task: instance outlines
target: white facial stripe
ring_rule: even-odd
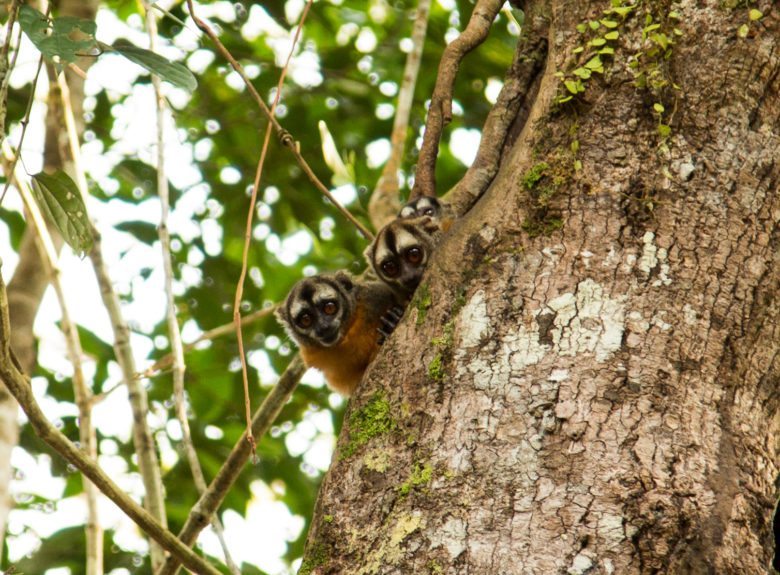
[[[340,294],[333,288],[327,284],[321,284],[317,289],[313,297],[313,302],[318,304],[324,301],[331,300],[340,300]]]
[[[404,229],[399,229],[396,235],[396,246],[399,253],[403,253],[408,249],[412,247],[421,247],[420,243],[417,237],[408,232]]]
[[[390,250],[385,242],[377,244],[374,254],[374,262],[381,263],[385,259],[394,255],[394,253]]]
[[[301,312],[310,307],[308,303],[304,301],[299,298],[295,298],[290,307],[290,315],[293,320],[298,316]]]

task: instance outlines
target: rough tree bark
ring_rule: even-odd
[[[611,14],[620,35],[603,77],[594,73],[574,102],[553,106],[559,92],[558,70],[571,72],[576,48],[591,39],[587,21],[602,19],[611,2],[568,2],[526,3],[527,18],[548,17],[550,54],[530,114],[486,195],[455,226],[434,257],[418,295],[352,399],[334,459],[321,490],[301,572],[327,574],[434,573],[512,574],[768,573],[774,549],[771,520],[777,498],[780,377],[780,9],[767,1],[750,4],[764,15],[753,21],[744,5],[731,9],[719,1],[642,2],[624,19]],[[668,56],[653,57],[651,33],[662,31],[675,41]],[[668,83],[646,90],[635,85],[635,74],[652,73]]]

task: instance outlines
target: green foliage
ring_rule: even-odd
[[[428,284],[421,284],[415,292],[412,305],[418,312],[416,321],[416,325],[420,326],[424,323],[428,310],[432,304],[432,300]]]
[[[565,104],[586,91],[588,82],[595,74],[604,75],[607,63],[605,60],[614,56],[618,40],[621,34],[619,29],[626,17],[635,9],[635,5],[619,0],[613,0],[611,7],[603,11],[604,18],[580,23],[576,28],[580,35],[580,42],[572,51],[572,57],[563,70],[554,73],[561,81],[561,86],[554,101],[557,104]]]
[[[125,43],[110,46],[98,41],[95,37],[97,28],[95,22],[79,18],[65,16],[49,20],[44,14],[24,4],[19,11],[19,24],[30,39],[47,59],[59,62],[75,62],[77,58],[96,50],[116,52],[169,82],[184,89],[193,90],[197,88],[197,81],[191,71],[181,63],[171,62],[156,53]]]
[[[55,225],[65,240],[75,252],[83,255],[90,250],[93,242],[91,224],[88,218],[82,197],[76,185],[66,173],[59,171],[52,175],[42,172],[32,176],[32,192],[41,211],[50,223]]]
[[[414,488],[420,488],[429,484],[432,478],[433,472],[433,466],[429,463],[422,465],[418,462],[416,462],[409,478],[396,489],[402,497],[408,495]]]
[[[322,543],[318,543],[309,550],[308,556],[304,559],[298,572],[298,575],[310,575],[318,567],[326,564],[329,555],[327,546]]]
[[[392,416],[390,403],[381,392],[377,392],[362,408],[356,410],[351,414],[349,424],[349,442],[341,451],[341,458],[349,457],[375,437],[389,433],[396,429],[397,425],[395,420]]]
[[[66,17],[56,18],[51,21],[43,14],[27,5],[22,5],[19,12],[19,22],[21,27],[38,49],[49,59],[58,58],[67,62],[74,62],[81,53],[86,53],[95,46],[94,37],[96,30],[96,25],[93,21],[72,17]]]
[[[170,62],[158,54],[132,45],[128,43],[118,43],[111,46],[99,42],[100,48],[107,52],[116,52],[131,61],[141,66],[150,72],[157,75],[163,80],[167,81],[174,85],[187,90],[195,90],[197,86],[197,81],[194,75],[182,64],[175,62]]]
[[[541,179],[549,168],[549,163],[541,162],[536,164],[523,176],[522,180],[523,184],[528,190],[532,190]]]
[[[428,366],[428,374],[429,378],[438,383],[442,383],[445,377],[445,373],[442,362],[442,355],[438,352]]]

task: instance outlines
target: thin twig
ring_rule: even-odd
[[[478,0],[467,25],[463,32],[445,48],[439,66],[437,79],[432,95],[415,176],[415,183],[410,196],[411,201],[423,196],[436,196],[435,167],[443,127],[451,121],[453,89],[460,63],[467,54],[483,42],[487,37],[493,22],[503,3],[503,0]]]
[[[444,200],[451,205],[456,214],[461,215],[468,211],[487,189],[497,173],[502,151],[512,144],[508,142],[510,127],[514,133],[522,127],[515,124],[519,114],[536,79],[543,68],[547,52],[547,39],[537,31],[528,26],[523,32],[523,37],[519,42],[511,65],[505,77],[505,81],[494,106],[490,111],[483,126],[481,140],[475,159],[461,180],[445,195]]]
[[[7,9],[9,14],[7,25],[5,40],[0,51],[0,144],[4,140],[6,135],[5,128],[7,109],[7,93],[11,72],[15,65],[19,50],[21,35],[21,28],[20,26],[16,44],[17,48],[12,61],[9,66],[8,55],[12,41],[12,33],[18,10],[18,0],[11,0],[10,4]],[[0,197],[0,205],[2,202],[2,197]]]
[[[227,459],[203,495],[192,509],[178,537],[186,545],[193,545],[199,534],[209,522],[209,518],[218,510],[222,502],[244,468],[252,453],[245,433],[236,443]],[[291,361],[287,368],[255,414],[252,421],[252,432],[254,436],[261,437],[267,432],[289,399],[306,369],[298,353]],[[177,571],[180,559],[171,555],[157,575],[174,575]]]
[[[195,349],[197,345],[205,341],[210,341],[226,335],[235,334],[235,323],[231,321],[230,323],[219,326],[203,333],[192,342],[184,345],[183,349],[185,353]],[[152,377],[156,375],[161,371],[171,367],[173,362],[173,354],[169,353],[156,361],[155,363],[144,371],[136,376],[142,378]],[[241,317],[241,325],[245,326],[258,321],[272,314],[276,308],[276,305],[258,310],[247,316]]]
[[[70,362],[74,368],[72,378],[76,403],[79,411],[79,438],[82,449],[92,461],[97,461],[97,448],[96,433],[91,421],[92,393],[90,388],[86,383],[81,360],[83,353],[77,328],[71,320],[69,311],[60,280],[60,271],[57,263],[58,255],[44,218],[35,201],[24,174],[17,168],[14,172],[7,172],[7,178],[12,180],[20,194],[35,231],[41,259],[49,277],[60,307],[62,329]],[[85,478],[84,489],[87,505],[87,520],[85,525],[86,547],[86,575],[101,575],[103,571],[103,531],[100,525],[97,500],[98,491],[94,484]],[[8,143],[4,141],[2,147],[4,159],[9,165],[15,157]]]
[[[247,215],[242,260],[242,267],[235,294],[233,315],[241,363],[245,406],[245,413],[247,432],[247,438],[251,445],[254,454],[256,447],[254,438],[251,432],[251,406],[249,394],[248,371],[243,343],[240,308],[243,295],[243,288],[248,267],[248,258],[251,242],[253,217],[262,173],[272,130],[271,125],[266,126],[265,136],[253,183],[251,199]],[[313,0],[309,0],[305,6],[298,24],[288,56],[279,78],[275,95],[270,112],[273,117],[280,98],[284,81],[307,15]]]
[[[412,35],[412,48],[407,57],[397,103],[397,107],[391,137],[391,153],[369,202],[368,212],[373,225],[378,230],[395,217],[400,208],[398,172],[401,166],[407,135],[416,82],[419,73],[423,48],[427,29],[431,0],[419,0]]]
[[[78,448],[48,421],[34,398],[29,380],[24,376],[16,365],[10,347],[10,322],[7,296],[4,283],[0,274],[0,378],[25,412],[37,436],[60,455],[83,473],[132,520],[163,548],[168,551],[190,569],[200,574],[211,575],[219,575],[219,571],[206,562],[177,538],[145,510],[137,504],[94,463],[82,450]]]
[[[130,344],[130,330],[122,314],[119,298],[114,289],[103,258],[100,234],[93,224],[92,231],[94,242],[89,254],[100,288],[102,299],[110,318],[114,336],[114,350],[126,384],[133,413],[133,434],[138,463],[146,493],[144,505],[164,528],[167,524],[160,468],[150,429],[147,422],[147,415],[149,410],[146,390],[140,381],[135,379],[136,368],[133,353]],[[66,128],[77,184],[86,206],[88,205],[87,183],[80,154],[80,147],[67,83],[63,75],[58,75],[57,80],[61,91]],[[160,546],[152,540],[150,546],[151,563],[155,569],[164,562],[164,554]]]
[[[158,230],[161,247],[164,272],[168,330],[173,358],[173,366],[172,375],[175,411],[182,431],[182,444],[198,492],[202,494],[206,489],[206,480],[195,449],[188,420],[184,387],[185,361],[180,329],[176,315],[175,301],[173,291],[173,268],[170,244],[170,236],[167,224],[170,206],[168,182],[165,166],[165,143],[164,139],[165,101],[161,88],[160,78],[156,75],[152,75],[152,81],[156,103],[157,175],[157,185],[161,203],[161,215]],[[240,571],[234,562],[227,546],[222,525],[216,514],[212,519],[212,525],[222,548],[226,564],[233,575],[240,575]],[[157,46],[157,24],[148,2],[144,2],[148,35],[150,39],[150,50],[155,53]]]
[[[14,172],[21,153],[22,146],[29,123],[32,105],[34,98],[38,80],[44,59],[42,54],[39,58],[37,69],[31,87],[31,91],[28,100],[24,119],[21,121],[22,129],[17,150],[10,168],[10,173]],[[10,177],[6,182],[2,194],[0,194],[0,205],[1,205],[10,186]]]
[[[333,204],[344,217],[354,225],[367,241],[373,241],[373,235],[368,229],[337,201],[324,184],[317,177],[298,149],[298,143],[287,130],[282,127],[253,85],[240,64],[225,47],[214,32],[206,23],[196,16],[191,0],[187,0],[189,10],[194,22],[214,43],[218,51],[241,77],[255,102],[267,118],[279,138],[280,142],[292,153],[300,167],[318,190]]]

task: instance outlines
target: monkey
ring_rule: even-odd
[[[360,381],[367,367],[377,353],[384,340],[394,329],[403,312],[398,299],[390,287],[380,281],[354,278],[343,270],[332,274],[322,274],[300,280],[294,285],[283,304],[276,310],[276,317],[287,332],[297,343],[305,365],[320,370],[331,388],[345,396],[351,395]]]
[[[419,283],[428,260],[442,233],[441,222],[427,215],[419,216],[401,217],[391,222],[381,229],[363,254],[380,280],[390,286],[400,299],[407,303]]]
[[[422,196],[408,203],[399,211],[398,218],[405,219],[424,216],[428,216],[435,222],[439,224],[441,232],[447,232],[454,221],[454,214],[452,208],[449,204],[445,203],[433,196]]]

